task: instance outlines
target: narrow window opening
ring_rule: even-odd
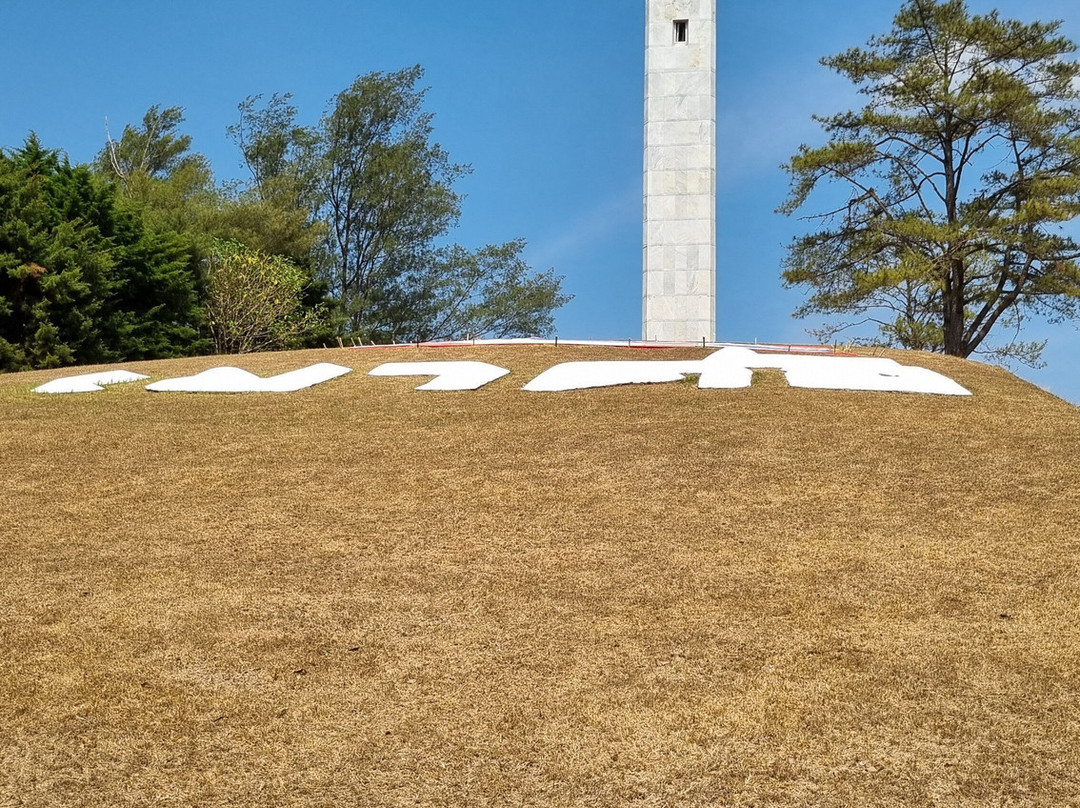
[[[688,43],[688,35],[689,21],[685,19],[674,21],[674,41],[677,43]]]

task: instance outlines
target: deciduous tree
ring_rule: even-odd
[[[561,291],[561,279],[551,271],[535,273],[521,256],[526,243],[520,239],[501,245],[489,245],[475,251],[456,245],[437,249],[422,262],[422,271],[404,273],[405,279],[401,311],[386,306],[384,338],[395,341],[458,340],[471,338],[546,337],[554,333],[553,312],[572,298]],[[384,314],[384,306],[376,305],[374,314]]]
[[[146,112],[140,126],[126,125],[119,140],[113,140],[109,132],[106,145],[98,156],[96,165],[105,173],[114,175],[125,188],[146,178],[164,179],[181,169],[194,167],[197,163],[205,172],[210,167],[201,155],[190,153],[191,137],[177,131],[185,119],[183,109],[179,107],[161,108],[155,104]]]
[[[215,340],[217,351],[225,353],[242,353],[286,347],[314,327],[321,312],[303,307],[303,296],[308,277],[304,271],[283,257],[259,252],[234,242],[217,241],[208,262],[206,274],[206,318]]]
[[[395,72],[362,75],[333,99],[316,129],[296,124],[297,111],[287,95],[275,95],[262,107],[258,96],[239,104],[240,120],[229,132],[241,149],[252,176],[250,191],[264,201],[287,199],[294,208],[310,210],[312,226],[323,223],[327,237],[325,254],[313,249],[311,265],[329,285],[343,323],[343,332],[369,341],[406,341],[466,335],[541,335],[551,332],[554,310],[570,298],[560,292],[561,279],[552,272],[534,273],[522,258],[522,240],[470,250],[448,240],[461,212],[461,197],[452,186],[472,169],[454,162],[433,137],[433,115],[424,108],[426,91],[419,86],[423,73],[419,66]]]
[[[260,107],[261,95],[250,96],[238,105],[239,121],[227,128],[228,135],[240,149],[252,179],[250,188],[262,199],[286,198],[293,208],[315,214],[321,205],[320,156],[320,134],[317,129],[297,124],[297,110],[288,94],[274,94],[264,106]]]
[[[458,220],[461,200],[452,187],[455,180],[471,171],[468,166],[455,164],[438,144],[431,141],[433,116],[423,109],[425,91],[417,87],[423,71],[415,67],[393,73],[372,73],[358,77],[349,88],[338,94],[321,124],[326,208],[334,257],[333,286],[353,331],[369,336],[373,298],[401,291],[393,289],[403,268],[416,265],[425,256],[434,241],[445,234]]]
[[[241,105],[241,123],[229,129],[229,134],[240,144],[257,180],[250,187],[240,184],[216,185],[208,160],[190,150],[191,138],[178,129],[184,120],[180,108],[150,107],[140,127],[126,126],[120,143],[109,140],[99,155],[95,168],[138,210],[147,226],[157,231],[171,231],[208,262],[222,258],[220,242],[231,242],[235,248],[229,255],[230,270],[242,265],[244,257],[256,256],[275,272],[283,260],[306,276],[302,284],[304,305],[313,313],[313,318],[290,317],[290,324],[318,322],[319,328],[308,337],[326,339],[331,326],[321,318],[327,286],[314,278],[324,254],[325,224],[317,218],[309,186],[301,191],[296,171],[303,158],[281,138],[300,137],[301,128],[281,134],[277,128],[294,113],[286,98],[275,96],[268,112],[256,111],[254,98]],[[227,351],[250,350],[282,344],[280,338],[233,341],[231,335],[224,339],[220,320],[213,333],[219,345],[228,345]],[[251,320],[231,316],[232,323],[260,322],[265,312],[256,312]],[[207,300],[220,309],[222,297]]]

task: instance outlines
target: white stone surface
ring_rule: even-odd
[[[544,372],[526,384],[522,389],[535,392],[551,392],[623,385],[672,382],[684,379],[686,374],[700,372],[701,362],[696,360],[682,361],[631,361],[589,361],[562,363]]]
[[[715,342],[716,200],[716,0],[646,0],[647,17],[646,36],[645,118],[642,333],[644,340]],[[688,21],[687,42],[675,41],[675,20]]]
[[[712,96],[708,95],[681,95],[651,99],[650,110],[653,121],[690,120],[708,121],[712,107]]]
[[[153,392],[197,392],[220,393],[277,392],[292,392],[319,384],[351,372],[350,368],[328,363],[319,363],[304,368],[264,378],[238,368],[229,366],[214,368],[192,376],[164,380],[147,385],[146,389]]]
[[[690,220],[668,219],[650,222],[647,231],[651,239],[651,244],[666,245],[684,247],[690,245],[701,246],[705,243],[701,241],[702,229],[707,220]],[[689,266],[690,269],[700,269],[707,270],[709,267]],[[666,266],[664,271],[669,270]]]
[[[50,381],[33,389],[32,393],[57,394],[93,392],[101,391],[106,386],[115,384],[128,383],[149,378],[148,376],[123,370],[116,370],[65,377]]]
[[[799,355],[795,354],[762,354],[745,348],[729,347],[712,354],[703,362],[709,369],[703,375],[699,386],[705,387],[707,382],[718,382],[707,386],[727,387],[744,386],[750,383],[743,370],[772,368],[781,369],[790,386],[803,388],[860,391],[903,392],[948,395],[970,395],[970,392],[947,377],[924,368],[902,365],[888,358]],[[744,385],[726,384],[736,377],[747,381]]]
[[[792,357],[779,365],[791,387],[819,389],[920,393],[947,395],[971,395],[968,391],[947,377],[924,368],[901,365],[893,360],[882,358],[844,357]]]
[[[378,376],[435,376],[432,380],[414,389],[421,390],[456,391],[474,390],[508,374],[509,370],[487,363],[476,361],[434,361],[425,362],[384,363],[371,370],[369,375]]]
[[[792,354],[762,354],[741,347],[728,347],[715,352],[702,361],[612,361],[563,363],[544,372],[522,388],[529,391],[560,391],[640,383],[678,382],[688,374],[699,374],[698,387],[704,389],[735,389],[751,386],[753,369],[777,368],[783,371],[789,384],[794,387],[837,390],[893,392],[967,396],[971,393],[949,378],[924,368],[905,366],[886,358],[821,356]]]
[[[701,363],[698,387],[702,389],[734,389],[748,387],[752,381],[752,367],[758,356],[754,351],[740,348],[725,348],[711,354]]]
[[[682,145],[697,147],[712,137],[712,126],[709,122],[697,120],[653,121],[647,125],[647,136],[651,141],[667,143],[671,145]]]
[[[704,173],[688,173],[684,171],[670,171],[657,170],[648,172],[645,179],[646,187],[646,193],[653,197],[659,197],[669,195],[688,195],[697,196],[709,193],[712,186],[711,177]]]
[[[684,144],[675,144],[663,150],[654,149],[649,152],[646,165],[648,170],[691,172],[700,172],[708,170],[707,163],[711,160],[711,156],[714,152],[714,147],[699,143],[690,145]]]
[[[712,211],[709,200],[700,194],[695,195],[682,193],[684,194],[658,194],[654,196],[654,206],[663,220],[677,220],[708,221]],[[686,246],[678,243],[672,245],[660,244],[649,249],[666,248],[678,248]]]

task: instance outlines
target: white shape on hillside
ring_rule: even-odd
[[[319,384],[350,372],[352,369],[329,363],[320,363],[266,378],[235,367],[222,367],[214,368],[192,376],[164,380],[147,385],[146,389],[155,392],[199,392],[222,393],[275,392],[292,392]]]
[[[93,392],[101,391],[104,386],[132,382],[149,378],[148,376],[124,370],[117,370],[64,377],[50,381],[33,389],[33,393],[54,394]]]
[[[628,360],[624,361],[585,361],[562,363],[551,368],[524,385],[523,390],[551,392],[632,384],[682,381],[686,374],[696,374],[701,372],[702,362],[697,360],[671,361]]]
[[[398,377],[407,376],[435,376],[432,380],[415,388],[421,390],[453,391],[474,390],[508,374],[509,370],[488,363],[476,361],[433,361],[431,362],[408,362],[384,363],[371,370],[369,375]]]
[[[699,374],[699,389],[730,389],[748,387],[751,383],[753,369],[777,368],[783,371],[790,386],[817,389],[895,392],[966,396],[971,393],[945,376],[924,368],[905,366],[887,358],[827,356],[798,354],[763,354],[741,347],[722,348],[701,361],[612,361],[563,363],[548,370],[522,387],[529,391],[558,391],[640,383],[676,382],[689,374]]]
[[[970,392],[949,378],[925,368],[905,366],[886,358],[856,357],[821,357],[793,356],[785,357],[786,361],[768,365],[782,369],[790,386],[812,389],[850,390],[968,396]]]
[[[723,348],[711,354],[700,362],[700,371],[698,387],[702,389],[731,389],[749,387],[752,381],[752,369],[759,355],[751,350],[739,347]]]

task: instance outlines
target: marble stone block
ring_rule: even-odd
[[[661,170],[646,171],[646,195],[651,198],[672,195],[697,196],[714,193],[714,174],[708,171],[700,171],[696,172],[673,170],[669,171]]]
[[[667,194],[656,196],[651,200],[652,204],[649,209],[650,220],[711,220],[714,214],[715,203],[703,194]]]
[[[667,97],[679,95],[692,96],[713,96],[715,91],[714,78],[713,74],[704,70],[693,69],[660,72],[650,75],[647,81],[647,91],[658,97]]]

